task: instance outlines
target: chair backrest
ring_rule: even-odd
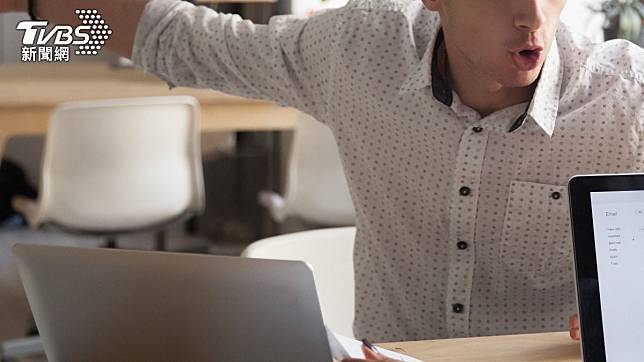
[[[335,332],[348,337],[353,337],[354,301],[355,285],[354,281],[353,254],[354,241],[356,232],[355,227],[342,227],[307,231],[276,236],[260,240],[247,247],[242,253],[243,257],[304,261],[312,267],[317,291],[325,324]]]
[[[355,225],[355,212],[336,142],[330,128],[302,112],[294,137],[289,163],[285,194],[286,214],[295,215],[309,221],[324,225]]]
[[[51,117],[45,145],[37,220],[41,222],[52,222],[67,228],[88,232],[122,232],[148,228],[178,218],[187,213],[200,212],[204,206],[204,193],[199,134],[199,107],[196,98],[181,96],[120,99],[66,103],[57,108]]]

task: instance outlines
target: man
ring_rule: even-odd
[[[574,174],[643,171],[642,127],[644,122],[644,50],[623,40],[594,45],[584,38],[572,35],[558,20],[566,0],[352,0],[345,7],[321,13],[309,18],[274,16],[268,25],[255,25],[240,18],[174,0],[94,0],[90,7],[99,9],[114,31],[106,47],[134,60],[136,65],[168,82],[169,86],[207,87],[242,96],[266,99],[303,110],[329,126],[336,136],[357,212],[356,260],[356,335],[378,341],[411,340],[564,330],[575,308],[566,182]],[[36,15],[53,22],[75,23],[73,10],[90,6],[83,0],[38,0]],[[0,0],[6,8],[25,9],[25,0]]]

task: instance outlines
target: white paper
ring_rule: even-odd
[[[328,327],[327,330],[329,343],[333,358],[337,361],[341,361],[346,358],[364,358],[364,355],[362,351],[362,342],[357,340],[334,333]],[[422,362],[421,360],[382,348],[376,347],[378,353],[389,358],[390,358],[404,362]]]
[[[340,362],[345,359],[352,357],[346,350],[337,338],[335,334],[327,326],[326,328],[327,336],[331,353],[334,360]]]

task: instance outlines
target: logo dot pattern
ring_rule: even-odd
[[[90,26],[90,39],[88,44],[79,46],[75,53],[77,55],[97,55],[99,51],[112,34],[112,31],[100,14],[94,9],[77,9],[75,12],[84,25]]]

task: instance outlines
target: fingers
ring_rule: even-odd
[[[573,314],[569,319],[570,328],[579,328],[579,323],[578,316],[577,314]]]
[[[366,360],[377,361],[381,361],[386,360],[383,358],[377,353],[373,351],[364,345],[362,345],[362,350],[365,356]]]
[[[580,335],[579,322],[578,315],[576,314],[571,316],[569,320],[570,330],[570,337],[574,340],[579,341],[581,337]]]

